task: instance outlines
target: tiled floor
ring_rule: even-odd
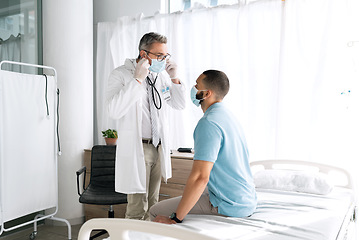
[[[38,230],[36,235],[35,240],[67,240],[68,238],[68,230],[67,226],[58,226],[46,225],[42,224],[44,225],[39,225],[37,229]],[[0,237],[1,240],[25,240],[30,239],[29,237],[32,232],[33,232],[33,228],[32,227],[25,230],[19,231],[21,232],[16,232],[3,237]],[[72,236],[72,240],[77,240],[78,233],[81,226],[82,225],[73,225],[72,227],[71,225]]]

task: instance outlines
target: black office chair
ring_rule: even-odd
[[[84,174],[83,181],[83,190],[82,194],[80,193],[79,180],[81,174],[86,173],[86,167],[82,167],[81,169],[76,172],[77,178],[77,189],[80,197],[78,202],[86,204],[105,205],[109,205],[108,218],[114,218],[114,214],[113,205],[127,203],[127,195],[125,194],[115,192],[115,166],[116,146],[97,145],[92,148],[91,157],[91,169],[89,185],[85,188],[86,174]],[[106,233],[104,230],[89,238],[94,239]]]

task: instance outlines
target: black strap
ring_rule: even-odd
[[[45,76],[45,100],[47,112],[47,116],[49,116],[49,110],[48,103],[47,94],[47,90],[48,80],[46,74],[42,74]]]
[[[175,212],[174,213],[173,212],[170,218],[170,219],[175,221],[177,223],[182,223],[183,221],[178,219]]]
[[[56,128],[58,144],[58,152],[60,156],[61,154],[61,146],[60,142],[59,129],[59,123],[60,119],[59,114],[59,107],[60,95],[60,91],[57,87],[57,124]]]

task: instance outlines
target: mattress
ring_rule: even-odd
[[[248,239],[284,240],[297,239],[310,239],[321,240],[336,239],[347,226],[348,221],[353,213],[354,209],[354,196],[352,190],[346,188],[336,187],[329,194],[325,195],[318,195],[302,193],[262,189],[257,189],[258,201],[258,205],[254,214],[247,218],[239,218],[215,216],[193,215],[188,215],[183,223],[169,226],[175,228],[185,228],[218,239],[239,239],[243,240]],[[173,239],[140,232],[129,232],[130,239]]]

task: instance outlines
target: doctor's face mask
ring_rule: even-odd
[[[152,62],[150,67],[149,68],[150,71],[153,72],[158,73],[162,72],[165,68],[166,64],[166,61],[159,61],[156,59],[151,59],[151,63]]]
[[[192,103],[198,107],[199,105],[200,107],[201,100],[205,99],[203,97],[203,93],[202,96],[198,96],[196,95],[200,92],[206,91],[208,90],[197,90],[197,89],[194,84],[191,90],[190,95]]]
[[[171,55],[167,53],[168,54],[157,54],[147,50],[143,50],[147,55],[151,63],[149,70],[152,72],[159,73],[165,70],[166,64],[166,59],[169,59]],[[148,55],[151,54],[157,58],[152,58]],[[165,47],[161,46],[160,49]],[[162,49],[161,53],[163,51]]]

